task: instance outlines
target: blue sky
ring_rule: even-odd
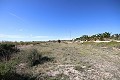
[[[19,41],[23,40],[24,41],[30,41],[37,40],[44,41],[42,40],[65,39],[70,39],[78,37],[85,34],[90,35],[98,33],[106,32],[105,31],[113,33],[120,33],[120,0],[0,0],[0,41],[2,40]]]

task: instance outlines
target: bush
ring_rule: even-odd
[[[29,62],[30,66],[34,66],[39,64],[43,64],[44,62],[48,62],[53,60],[53,58],[49,58],[48,56],[43,56],[39,53],[38,52],[36,49],[34,49],[29,53],[28,58],[28,64]]]
[[[20,50],[16,48],[18,47],[14,46],[16,45],[9,42],[2,42],[4,43],[0,43],[0,61],[1,59],[0,66],[0,77],[1,77],[14,70],[13,68],[14,68],[17,63],[17,61],[15,60],[10,59],[12,54],[13,54],[19,51]],[[4,79],[3,78],[3,80],[4,80]]]
[[[3,59],[4,57],[5,60],[9,60],[10,58],[11,54],[15,53],[19,51],[19,49],[17,49],[17,47],[13,44],[3,43],[1,44],[0,45],[0,58]]]
[[[28,58],[29,61],[28,61],[31,67],[32,66],[36,66],[34,65],[39,64],[39,61],[42,56],[40,55],[36,49],[34,49],[29,53]]]
[[[8,72],[4,75],[0,75],[0,80],[36,80],[36,77],[31,77],[30,75],[24,74],[25,75],[18,74],[14,72]]]
[[[17,61],[11,60],[8,61],[0,62],[0,75],[2,76],[9,72],[16,70],[14,69],[15,67],[16,64],[17,66]]]

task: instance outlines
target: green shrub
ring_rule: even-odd
[[[15,53],[19,51],[19,49],[17,49],[17,47],[13,44],[6,43],[2,43],[1,45],[0,43],[0,58],[3,59],[4,57],[5,60],[9,60],[11,55],[11,54]]]
[[[43,64],[44,62],[48,62],[53,60],[53,58],[49,58],[48,56],[43,56],[39,53],[38,52],[36,49],[35,49],[31,50],[31,51],[28,56],[28,64],[29,62],[30,66],[34,66],[39,64]]]
[[[42,56],[38,52],[36,49],[34,49],[29,53],[28,58],[29,61],[28,61],[31,66],[35,66],[36,64],[39,64],[39,61]],[[35,63],[37,63],[35,64]]]
[[[5,75],[7,73],[15,70],[14,67],[15,69],[15,65],[17,65],[17,61],[13,60],[8,61],[0,62],[0,75]]]
[[[22,75],[14,72],[8,72],[4,75],[0,75],[0,80],[36,80],[36,77],[32,76],[28,74],[26,74]]]

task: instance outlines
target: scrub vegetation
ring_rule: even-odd
[[[101,42],[99,43],[86,41],[82,43],[78,42],[65,41],[61,41],[57,42],[58,41],[54,41],[42,42],[39,41],[35,42],[1,42],[0,45],[0,80],[119,80],[120,78],[120,42],[110,41],[112,42]]]

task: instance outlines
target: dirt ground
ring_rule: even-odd
[[[47,43],[42,43],[37,45],[33,45],[32,48],[36,48],[40,53],[46,56],[53,58],[53,61],[51,62],[47,62],[43,64],[38,64],[40,65],[35,66],[31,69],[33,74],[39,76],[38,79],[41,80],[120,80],[120,49],[112,47],[98,46],[94,44],[90,44],[72,43],[57,43],[49,42]],[[48,77],[45,77],[46,76]]]

